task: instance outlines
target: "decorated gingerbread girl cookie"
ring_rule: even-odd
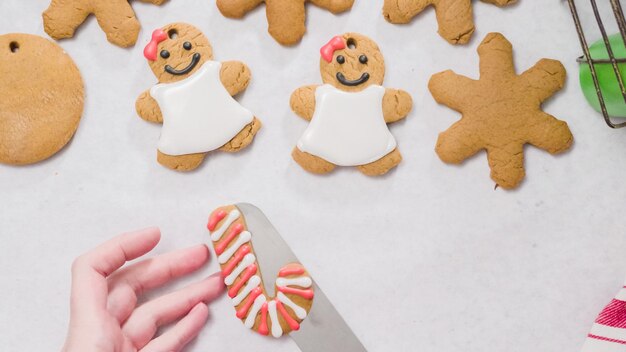
[[[395,140],[388,128],[387,124],[405,118],[412,108],[412,98],[407,92],[382,87],[385,71],[384,58],[377,45],[371,39],[356,33],[348,33],[334,38],[321,49],[320,69],[324,86],[312,85],[299,88],[291,95],[291,106],[294,112],[311,123],[293,151],[292,156],[303,168],[310,172],[321,174],[330,172],[337,166],[355,166],[363,173],[370,176],[383,175],[400,163],[402,159]]]
[[[250,144],[261,126],[261,122],[248,110],[242,107],[232,96],[241,92],[248,86],[251,76],[249,69],[245,64],[237,61],[221,62],[213,61],[212,47],[205,36],[196,28],[187,24],[175,23],[154,31],[151,42],[145,47],[144,54],[160,84],[141,94],[136,103],[136,110],[141,118],[151,122],[164,123],[158,145],[157,161],[168,168],[180,171],[189,171],[197,168],[209,152],[217,149],[228,152],[237,152]]]

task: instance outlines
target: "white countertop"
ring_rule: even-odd
[[[576,58],[581,51],[566,1],[525,0],[504,10],[481,2],[475,2],[476,32],[469,46],[451,46],[436,34],[435,12],[429,9],[406,27],[388,24],[381,14],[382,0],[357,0],[353,10],[339,17],[309,5],[308,33],[298,47],[282,48],[267,33],[263,6],[240,22],[221,17],[213,0],[175,0],[161,7],[134,1],[133,6],[144,27],[136,47],[123,50],[108,43],[92,17],[73,39],[60,42],[80,67],[86,86],[86,109],[77,134],[69,146],[49,161],[27,167],[0,167],[0,344],[4,351],[54,351],[63,344],[68,316],[70,265],[75,256],[119,232],[158,224],[164,236],[155,254],[209,240],[205,228],[208,213],[217,206],[240,201],[254,202],[266,213],[367,348],[372,351],[496,351],[578,351],[596,315],[621,286],[626,270],[626,237],[623,218],[626,211],[626,130],[610,130],[586,103],[578,86]],[[555,157],[532,147],[526,148],[526,181],[517,191],[494,190],[484,152],[459,167],[443,164],[434,152],[437,135],[460,117],[456,112],[435,103],[426,86],[431,74],[448,69],[477,78],[479,61],[474,49],[490,31],[501,31],[513,44],[519,73],[543,57],[560,59],[569,71],[567,86],[544,106],[546,111],[568,122],[576,139],[571,152]],[[235,155],[215,153],[195,173],[179,174],[161,167],[154,158],[160,127],[140,120],[133,109],[136,96],[156,82],[141,53],[153,29],[174,21],[188,22],[201,28],[212,42],[216,60],[242,60],[252,68],[253,82],[239,100],[261,118],[265,126],[250,149]],[[300,85],[320,83],[317,52],[332,36],[348,31],[358,31],[378,41],[387,61],[386,86],[410,91],[416,107],[407,120],[391,127],[405,159],[399,168],[384,178],[367,178],[354,169],[341,169],[326,177],[308,175],[290,157],[291,150],[308,124],[289,110],[289,94]],[[222,298],[210,305],[211,319],[189,351],[296,351],[296,345],[288,339],[278,342],[247,331],[238,320],[228,299]],[[23,32],[45,35],[40,15],[49,1],[3,0],[0,4],[0,33]],[[219,270],[214,260],[207,268],[167,290]]]

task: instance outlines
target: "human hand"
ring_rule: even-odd
[[[62,352],[119,352],[135,351],[148,352],[179,351],[199,333],[208,318],[208,309],[206,304],[216,298],[224,288],[219,275],[214,275],[184,288],[138,305],[138,297],[148,290],[158,287],[198,269],[206,263],[209,257],[208,248],[203,244],[146,259],[120,269],[128,261],[141,257],[153,249],[160,240],[159,228],[149,228],[116,237],[77,258],[72,267],[71,308],[69,330]],[[155,337],[158,327],[178,321],[175,325],[160,336]]]

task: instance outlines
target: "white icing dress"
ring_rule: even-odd
[[[191,76],[178,82],[156,85],[150,90],[150,94],[157,102],[163,115],[163,125],[158,146],[159,151],[165,154],[173,156],[207,152],[220,148],[240,132],[245,126],[253,121],[253,114],[248,110],[242,107],[228,92],[220,80],[221,62],[207,61]]]
[[[317,88],[315,92],[316,104],[315,112],[310,123],[297,145],[298,149],[324,159],[338,166],[355,166],[367,164],[379,160],[396,148],[396,140],[390,132],[383,116],[383,99],[385,92],[385,88],[377,85],[373,85],[360,92],[345,92],[327,84]]]

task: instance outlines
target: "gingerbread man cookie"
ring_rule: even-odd
[[[31,164],[49,158],[63,148],[70,140],[77,129],[83,112],[84,102],[84,87],[80,72],[74,62],[66,52],[54,42],[38,36],[26,34],[8,34],[0,36],[0,132],[0,163],[15,165]]]
[[[321,49],[320,69],[324,86],[311,85],[299,88],[291,96],[291,107],[296,114],[311,122],[292,153],[293,158],[307,171],[320,174],[330,172],[337,166],[355,166],[364,174],[373,176],[384,174],[399,164],[402,159],[395,140],[386,124],[405,118],[412,108],[412,98],[407,92],[382,87],[385,71],[384,58],[377,45],[371,39],[356,33],[348,33],[334,38]]]
[[[385,0],[383,9],[384,17],[391,23],[401,24],[410,22],[412,18],[419,14],[427,7],[432,5],[435,9],[439,28],[438,33],[445,39],[452,44],[464,44],[468,42],[475,30],[472,9],[472,0]],[[498,6],[504,6],[516,2],[516,0],[481,0],[484,2],[494,4]]]
[[[305,3],[309,1],[313,4],[337,14],[348,10],[352,7],[354,0],[255,0],[217,0],[217,5],[221,13],[225,16],[231,18],[241,18],[255,8],[265,2],[268,25],[268,31],[275,40],[283,45],[293,45],[299,42],[306,32],[306,14]]]
[[[100,26],[105,33],[109,42],[122,47],[134,46],[140,30],[140,25],[129,3],[129,0],[52,0],[48,9],[43,13],[44,27],[46,33],[55,39],[72,38],[76,30],[85,20],[91,14],[95,15]],[[140,0],[143,2],[151,3],[159,6],[168,0]]]
[[[281,269],[275,282],[275,298],[269,297],[262,280],[261,272],[252,243],[254,233],[248,227],[244,217],[236,206],[227,206],[215,210],[211,215],[207,226],[222,272],[222,276],[228,288],[227,292],[235,308],[237,318],[241,319],[246,327],[255,331],[262,335],[271,335],[277,338],[299,329],[301,323],[307,316],[312,307],[314,296],[313,283],[311,277],[302,265],[298,263],[289,263]]]
[[[196,28],[187,24],[175,23],[154,31],[151,42],[145,47],[144,54],[159,83],[139,96],[135,106],[140,118],[151,122],[164,123],[158,145],[157,161],[166,167],[180,171],[189,171],[199,167],[207,153],[217,149],[228,152],[237,152],[250,144],[261,126],[261,122],[248,110],[242,107],[232,96],[245,90],[251,79],[250,69],[243,63],[235,61],[223,62],[213,61],[213,51],[208,39]]]
[[[482,150],[486,150],[493,180],[501,187],[509,189],[517,187],[524,177],[524,144],[530,144],[554,154],[567,150],[573,142],[573,137],[566,122],[557,119],[541,110],[541,103],[563,87],[566,75],[565,69],[559,61],[543,59],[521,75],[517,75],[513,63],[512,44],[500,33],[489,33],[477,49],[480,59],[480,80],[474,80],[456,74],[450,70],[433,75],[429,83],[429,88],[436,101],[462,113],[462,118],[446,131],[440,134],[435,151],[444,162],[458,164]]]

